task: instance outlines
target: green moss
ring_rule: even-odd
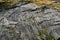
[[[54,40],[54,37],[51,35],[50,35],[46,37],[46,40]]]
[[[46,32],[46,28],[41,30],[40,29],[39,35],[40,33],[39,37],[40,36],[42,40],[54,40],[54,38],[51,34],[47,35]]]
[[[16,30],[14,29],[16,28],[10,27],[6,27],[10,32],[15,33]]]

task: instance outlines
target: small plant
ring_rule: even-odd
[[[46,33],[46,28],[42,28],[44,29],[40,30],[39,35],[40,33],[39,37],[40,36],[42,40],[54,40],[54,38],[51,34],[51,32],[48,36]]]

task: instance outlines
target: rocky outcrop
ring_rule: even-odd
[[[60,29],[60,12],[50,8],[46,9],[43,10],[45,11],[40,11],[42,10],[38,8],[38,6],[32,3],[28,3],[30,4],[26,4],[22,5],[20,4],[19,3],[20,7],[17,7],[13,9],[14,8],[1,12],[0,13],[0,40],[56,40],[60,38],[60,31],[59,33]],[[17,3],[17,5],[18,5],[18,4]]]

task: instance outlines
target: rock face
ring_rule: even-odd
[[[13,8],[15,9],[11,9],[1,12],[0,13],[0,40],[56,40],[60,38],[60,12],[59,12],[55,10],[50,8],[48,9],[44,9],[44,11],[40,11],[42,10],[38,8],[38,6],[32,3],[28,3],[30,4],[25,4],[19,7]],[[18,5],[18,4],[17,3],[17,5]],[[35,6],[34,7],[34,5],[35,5]],[[31,7],[30,8],[30,6],[31,6]]]

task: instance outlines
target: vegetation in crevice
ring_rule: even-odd
[[[48,36],[46,33],[46,29],[42,29],[41,31],[40,29],[39,36],[40,36],[42,40],[55,40],[53,36],[52,37],[51,32]]]

